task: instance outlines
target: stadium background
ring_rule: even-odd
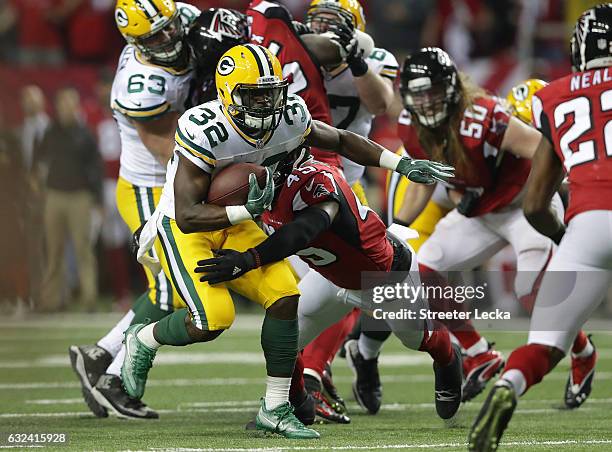
[[[54,97],[59,88],[72,87],[80,93],[81,119],[97,139],[103,177],[103,207],[93,212],[92,242],[96,249],[99,300],[94,310],[126,310],[145,283],[139,267],[127,253],[129,234],[114,206],[114,190],[119,164],[120,144],[117,130],[110,111],[108,98],[117,59],[124,43],[114,24],[113,14],[114,0],[0,0],[0,203],[3,218],[0,224],[0,298],[3,310],[19,314],[36,308],[43,294],[41,284],[45,269],[43,212],[45,203],[45,182],[38,173],[31,128],[22,108],[30,86],[40,87],[45,98],[40,115],[55,118]],[[430,44],[445,48],[463,70],[490,91],[502,95],[515,83],[531,76],[549,80],[568,72],[567,43],[571,28],[580,11],[598,2],[583,0],[363,0],[368,30],[378,46],[391,50],[400,61],[413,50]],[[86,308],[70,302],[79,291],[73,247],[67,240],[65,257],[66,271],[62,310],[81,310]],[[393,150],[400,144],[395,134],[395,120],[401,108],[399,99],[387,116],[377,118],[372,137]],[[384,204],[383,173],[371,169],[367,174],[367,190],[371,205],[380,212]],[[202,9],[219,6],[244,9],[248,0],[185,0]],[[309,2],[302,0],[285,0],[296,18],[302,18]]]

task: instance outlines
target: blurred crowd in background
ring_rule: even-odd
[[[62,309],[95,309],[128,308],[133,294],[142,292],[145,279],[137,263],[130,257],[128,249],[129,232],[116,211],[114,191],[119,167],[120,143],[118,131],[109,106],[109,95],[117,59],[124,42],[114,23],[115,0],[0,0],[0,208],[3,214],[0,229],[0,300],[42,311]],[[367,30],[378,46],[392,51],[401,63],[406,55],[418,48],[434,44],[447,50],[459,67],[485,88],[504,97],[510,86],[531,76],[551,80],[570,71],[567,48],[568,37],[579,12],[599,2],[587,0],[361,0],[367,18]],[[399,146],[394,123],[401,107],[399,100],[387,117],[377,118],[372,138],[393,150]],[[367,172],[368,195],[374,208],[384,205],[384,174],[378,171]],[[184,0],[202,9],[219,6],[244,10],[248,0]],[[302,18],[308,6],[308,0],[283,0],[298,20]]]

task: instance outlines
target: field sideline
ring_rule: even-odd
[[[160,412],[160,419],[151,421],[129,421],[114,419],[96,419],[90,414],[81,398],[77,380],[68,364],[67,347],[73,343],[82,344],[95,342],[117,319],[117,315],[96,315],[71,314],[61,317],[39,317],[25,321],[0,321],[0,432],[5,439],[7,433],[60,432],[69,434],[69,444],[45,449],[85,451],[140,450],[263,451],[329,451],[422,450],[465,450],[466,430],[480,408],[484,395],[463,406],[454,426],[447,426],[436,417],[433,405],[433,379],[430,360],[424,355],[405,351],[394,338],[386,344],[381,361],[381,373],[384,386],[384,404],[378,416],[362,415],[350,395],[351,374],[343,361],[338,359],[334,368],[335,380],[344,396],[350,401],[352,420],[350,425],[316,425],[323,438],[309,442],[291,441],[278,437],[266,437],[244,431],[244,425],[255,412],[264,389],[264,368],[258,333],[261,318],[253,314],[240,316],[235,326],[214,342],[182,348],[163,348],[158,355],[157,364],[152,370],[144,400]],[[593,336],[600,355],[593,393],[590,400],[577,411],[560,410],[569,363],[566,359],[544,383],[534,388],[524,397],[499,450],[560,450],[575,451],[612,450],[612,334],[599,331]],[[506,354],[526,340],[526,333],[491,333],[487,336]],[[5,441],[0,447],[8,449]]]

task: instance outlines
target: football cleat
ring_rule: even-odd
[[[122,385],[120,377],[112,374],[103,374],[93,388],[92,393],[100,405],[104,407],[109,413],[113,413],[117,418],[155,419],[159,418],[158,413],[151,409],[140,400],[130,397],[125,391]]]
[[[352,387],[354,396],[359,405],[371,414],[376,414],[380,409],[382,398],[382,389],[378,369],[378,357],[368,360],[363,358],[358,349],[358,340],[350,340],[345,343],[346,355],[346,359],[348,364],[355,376]]]
[[[330,405],[335,411],[339,413],[346,414],[347,412],[346,404],[343,398],[339,394],[337,389],[333,382],[331,368],[328,362],[325,367],[325,368],[321,377],[321,380],[323,388],[323,395],[327,398]]]
[[[570,374],[566,386],[564,402],[566,407],[570,409],[578,408],[584,403],[591,393],[593,380],[595,371],[595,366],[597,359],[597,353],[594,348],[592,355],[583,358],[571,356],[571,365]],[[595,349],[595,347],[589,335],[589,340]]]
[[[96,345],[89,345],[83,346],[71,345],[69,348],[69,354],[72,368],[79,378],[81,385],[81,392],[88,407],[96,417],[108,417],[108,413],[106,409],[100,405],[92,394],[92,389],[100,377],[106,370],[111,363],[113,358],[105,349]]]
[[[331,405],[328,399],[320,392],[314,392],[310,394],[315,401],[315,406],[317,419],[325,423],[333,423],[346,424],[350,423],[350,418],[345,414],[337,412]]]
[[[255,420],[256,429],[262,431],[269,433],[276,433],[288,439],[316,439],[320,437],[319,433],[312,429],[308,428],[299,420],[295,417],[293,408],[288,401],[271,410],[266,409],[265,403],[265,399],[261,398],[261,406]]]
[[[517,402],[515,392],[509,384],[507,385],[497,385],[493,387],[470,430],[468,437],[468,450],[476,452],[487,452],[497,450],[501,438],[514,412]]]
[[[465,356],[463,360],[463,370],[465,378],[463,388],[463,402],[471,400],[483,391],[489,381],[498,373],[503,369],[505,363],[503,355],[499,352],[493,349],[493,343],[491,343],[488,350],[473,357]]]
[[[141,399],[144,393],[146,383],[149,371],[151,367],[157,351],[147,346],[138,339],[137,334],[146,324],[133,324],[125,332],[125,337],[124,342],[126,346],[126,351],[124,361],[121,370],[121,379],[128,395],[137,399]]]
[[[443,419],[450,419],[455,415],[461,404],[462,398],[462,385],[463,381],[462,376],[462,360],[461,351],[458,346],[453,344],[454,358],[447,366],[439,366],[434,362],[433,367],[435,375],[435,405],[438,416]]]
[[[311,425],[314,423],[316,415],[316,402],[310,393],[306,395],[302,402],[294,406],[294,415],[305,425]]]

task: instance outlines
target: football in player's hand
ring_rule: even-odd
[[[265,167],[250,163],[237,163],[228,166],[222,169],[213,176],[208,192],[207,203],[223,206],[238,205],[242,205],[246,203],[249,191],[249,176],[252,172],[256,175],[259,186],[263,188],[266,183],[266,172]]]

